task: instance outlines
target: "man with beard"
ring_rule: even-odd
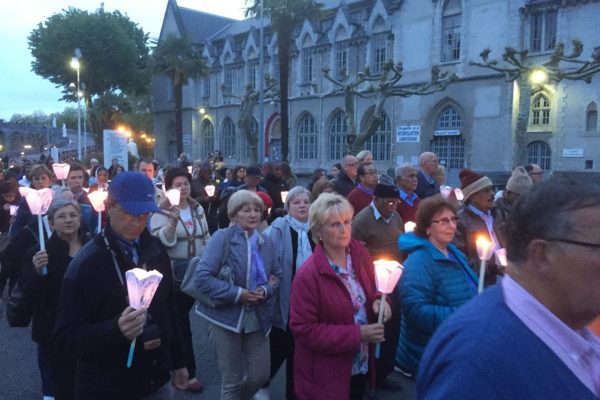
[[[495,249],[504,247],[499,240],[499,234],[491,211],[494,195],[492,182],[487,176],[483,176],[467,168],[460,171],[459,176],[462,191],[464,195],[464,202],[457,215],[459,219],[456,235],[453,243],[466,255],[472,269],[478,275],[480,262],[477,252],[476,241],[480,236],[490,241]],[[494,257],[488,261],[485,279],[485,286],[495,284],[497,275],[504,273],[497,263]]]

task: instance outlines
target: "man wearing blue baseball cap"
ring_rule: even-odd
[[[174,306],[172,277],[168,255],[159,240],[150,235],[146,228],[150,213],[160,211],[154,202],[154,185],[144,174],[137,172],[125,172],[115,176],[109,186],[106,207],[108,222],[106,229],[80,250],[70,264],[63,283],[56,325],[57,343],[63,353],[71,353],[76,359],[75,398],[96,399],[172,399],[174,395],[170,377],[176,387],[184,389],[188,381]],[[149,308],[135,310],[129,306],[125,272],[133,268],[159,271],[163,276]],[[132,366],[127,365],[129,346],[136,337]]]

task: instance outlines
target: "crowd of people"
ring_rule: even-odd
[[[172,399],[176,390],[198,393],[203,390],[190,318],[203,319],[221,376],[220,399],[270,399],[269,383],[285,363],[285,398],[304,400],[377,398],[376,389],[401,390],[405,384],[416,385],[419,399],[596,399],[600,394],[600,340],[587,328],[600,313],[597,227],[600,222],[600,188],[591,183],[546,178],[538,165],[517,166],[499,192],[490,178],[471,169],[459,171],[460,187],[446,186],[445,171],[434,152],[421,153],[418,165],[399,165],[383,173],[377,169],[369,150],[346,156],[329,170],[316,169],[304,187],[287,163],[225,166],[217,151],[206,160],[190,161],[183,153],[174,165],[162,167],[152,159],[141,159],[127,172],[115,159],[107,169],[93,158],[88,166],[71,160],[65,182],[58,181],[50,162],[0,172],[0,291],[8,290],[7,315],[14,326],[30,326],[37,349],[43,399]],[[150,304],[137,309],[131,306],[126,272],[136,267],[163,275]],[[404,270],[393,292],[384,299],[378,290],[374,260],[400,261]],[[52,201],[41,218],[34,214],[23,188],[52,191]],[[108,192],[101,216],[88,196],[95,191]],[[481,270],[481,238],[488,242],[493,254]],[[167,194],[174,189],[178,192],[177,202]]]

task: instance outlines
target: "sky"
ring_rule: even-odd
[[[2,18],[0,25],[0,119],[10,120],[13,114],[32,114],[35,110],[49,114],[74,105],[59,100],[62,96],[60,91],[53,84],[31,72],[31,63],[33,59],[28,48],[27,39],[30,32],[49,17],[71,6],[77,8],[94,12],[103,1],[105,11],[111,12],[117,9],[127,16],[153,38],[158,38],[168,0],[28,0],[8,1],[0,0],[0,14]],[[243,19],[245,0],[177,0],[178,5],[189,8],[237,19]]]

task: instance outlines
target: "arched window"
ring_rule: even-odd
[[[392,131],[390,121],[386,114],[382,113],[383,120],[378,129],[365,143],[365,148],[371,152],[375,161],[390,161],[391,159]]]
[[[587,106],[586,115],[586,131],[588,132],[592,132],[597,131],[598,114],[596,102],[592,102]]]
[[[448,0],[443,7],[442,24],[442,61],[451,61],[458,60],[460,56],[460,46],[461,42],[460,38],[461,18],[462,10],[460,0]]]
[[[306,113],[300,121],[298,128],[298,160],[313,160],[317,159],[317,134],[315,121],[311,114]]]
[[[462,126],[462,117],[454,106],[447,106],[440,114],[437,120],[436,129],[434,132],[434,138],[431,143],[431,151],[437,155],[441,164],[445,166],[447,170],[452,169],[461,169],[465,167],[464,152],[464,141],[461,130]]]
[[[215,150],[215,133],[213,124],[209,120],[205,120],[203,123],[201,132],[202,142],[202,151],[204,155],[206,155],[211,152]]]
[[[302,69],[302,83],[312,83],[313,79],[313,49],[309,46],[312,46],[312,41],[308,33],[303,40],[303,46],[301,55]]]
[[[221,140],[221,144],[222,154],[224,158],[236,158],[236,139],[235,126],[230,118],[226,118],[223,123],[223,127]]]
[[[346,144],[348,129],[346,121],[343,112],[339,111],[333,118],[330,124],[329,131],[329,146],[330,160],[340,161],[346,153],[347,146]]]
[[[535,141],[527,144],[528,156],[528,163],[533,164],[539,165],[542,170],[550,170],[551,166],[551,150],[550,146],[546,143],[542,141]]]
[[[547,97],[544,94],[540,94],[534,97],[531,108],[531,126],[541,126],[550,124],[550,103]]]

